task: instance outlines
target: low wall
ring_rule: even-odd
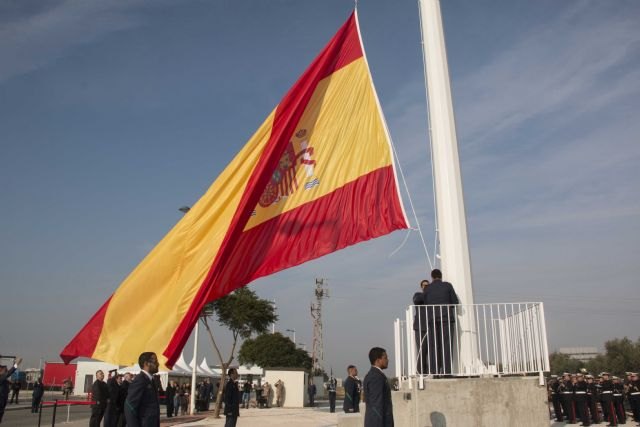
[[[395,427],[436,427],[477,426],[506,427],[516,426],[523,427],[549,427],[549,412],[545,387],[540,385],[537,377],[506,377],[498,378],[442,379],[425,381],[425,386],[423,390],[408,389],[392,392]],[[363,418],[366,405],[362,405],[360,416],[338,417],[338,427],[352,427],[363,426]]]

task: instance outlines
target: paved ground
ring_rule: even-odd
[[[339,413],[329,413],[328,402],[320,401],[317,408],[295,408],[241,409],[241,414],[238,423],[238,427],[264,427],[289,425],[298,427],[322,427],[337,426],[337,417]],[[200,413],[194,416],[184,416],[170,419],[165,417],[165,406],[161,407],[162,414],[161,423],[162,427],[179,426],[224,426],[225,420],[224,415],[217,419],[213,418],[213,411]],[[74,406],[68,407],[64,405],[56,409],[56,426],[73,427],[87,427],[91,409],[86,406]],[[2,425],[20,427],[32,427],[38,425],[39,415],[30,413],[30,401],[20,405],[9,405],[5,414]],[[53,408],[45,408],[42,413],[41,426],[52,426]]]
[[[240,418],[238,420],[238,427],[268,427],[273,426],[322,427],[337,426],[337,422],[338,413],[329,413],[328,408],[305,408],[293,409],[280,408],[258,409],[247,409],[241,410]],[[224,416],[216,420],[211,416],[199,421],[177,424],[180,426],[212,426],[210,427],[224,426],[225,420]]]

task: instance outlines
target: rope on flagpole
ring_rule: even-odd
[[[396,252],[402,248],[406,242],[411,231],[414,230],[418,231],[427,259],[429,265],[429,269],[433,271],[433,263],[431,259],[417,215],[407,183],[397,152],[394,142],[390,135],[389,136],[390,143],[394,154],[395,160],[397,161],[398,169],[404,185],[409,201],[412,213],[416,222],[417,228],[409,228],[409,231],[405,237],[404,241],[402,243],[396,250],[392,252],[390,256],[393,256]]]

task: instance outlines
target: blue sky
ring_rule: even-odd
[[[5,303],[0,314],[0,353],[24,353],[28,365],[57,358],[58,352],[181,216],[178,207],[195,203],[350,13],[353,1],[312,0],[128,1],[13,1],[0,2],[0,224],[0,285]],[[478,1],[448,0],[442,2],[462,164],[476,302],[544,301],[550,346],[601,346],[606,339],[625,336],[636,339],[640,314],[637,282],[640,271],[636,247],[640,241],[640,29],[640,3],[634,0],[602,1]],[[392,324],[402,314],[425,271],[425,257],[415,232],[397,254],[389,256],[402,242],[405,233],[398,232],[252,283],[259,296],[277,300],[280,318],[277,329],[296,329],[297,341],[311,345],[312,330],[309,309],[316,277],[328,278],[331,296],[324,304],[326,364],[339,372],[350,362],[365,367],[367,350],[375,344],[393,349]],[[417,1],[360,0],[360,24],[371,71],[430,248],[433,244],[433,209]]]

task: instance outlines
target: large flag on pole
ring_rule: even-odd
[[[204,305],[256,279],[319,257],[351,245],[409,227],[398,189],[390,142],[363,50],[355,11],[288,92],[276,108],[203,196],[132,272],[114,293],[63,350],[60,356],[67,362],[82,356],[124,365],[132,364],[142,351],[155,351],[163,365],[170,367],[177,360]]]

